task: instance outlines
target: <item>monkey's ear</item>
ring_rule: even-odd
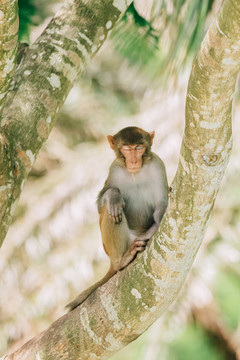
[[[151,145],[152,145],[154,136],[155,135],[155,131],[152,131],[150,134],[151,141]]]
[[[111,148],[114,149],[115,147],[114,137],[110,135],[108,135],[107,138]]]

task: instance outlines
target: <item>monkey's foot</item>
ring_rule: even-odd
[[[135,239],[133,243],[130,245],[128,249],[123,256],[121,260],[120,266],[120,270],[124,268],[135,258],[137,253],[145,250],[148,240],[143,240]]]

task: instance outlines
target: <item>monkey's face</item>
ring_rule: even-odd
[[[125,159],[125,162],[127,169],[130,173],[134,174],[138,173],[141,169],[143,162],[143,156],[146,149],[147,148],[143,145],[139,144],[134,144],[136,145],[123,145],[120,149],[121,152]]]

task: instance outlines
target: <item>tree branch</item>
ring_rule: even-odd
[[[91,58],[96,54],[114,25],[122,15],[131,1],[119,0],[109,0],[105,1],[97,0],[86,1],[74,0],[67,0],[42,34],[24,55],[14,75],[10,90],[8,93],[3,112],[0,134],[0,161],[1,165],[0,176],[0,246],[4,240],[11,218],[11,210],[12,206],[19,196],[24,182],[34,162],[36,155],[48,137],[51,130],[54,125],[54,117],[63,104],[75,80],[84,69]]]
[[[194,63],[189,83],[186,106],[186,124],[177,173],[173,182],[170,197],[170,203],[162,221],[158,232],[150,242],[144,253],[140,254],[137,259],[125,269],[114,276],[108,283],[97,289],[82,305],[53,323],[50,328],[31,340],[20,349],[5,359],[23,360],[82,359],[102,359],[109,356],[136,338],[148,328],[167,308],[176,297],[193,262],[206,230],[220,183],[229,158],[232,140],[231,133],[231,108],[236,79],[240,64],[240,45],[239,41],[240,27],[240,0],[225,0],[217,19],[212,23]]]
[[[0,32],[1,36],[0,49],[0,109],[0,117],[2,112],[2,108],[6,97],[13,73],[15,69],[17,48],[18,44],[18,27],[19,23],[18,16],[18,4],[17,0],[2,0],[0,6]]]

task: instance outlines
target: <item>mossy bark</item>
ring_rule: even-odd
[[[5,100],[15,68],[16,64],[16,58],[18,43],[18,28],[19,24],[18,13],[18,4],[17,0],[1,0],[0,7],[0,34],[1,38],[0,47],[0,115],[1,115],[3,107]]]
[[[35,360],[66,359],[70,360],[81,359],[105,359],[143,333],[167,308],[176,297],[187,275],[204,236],[221,180],[229,158],[232,143],[231,122],[232,100],[235,88],[235,84],[240,65],[240,0],[225,0],[217,17],[211,25],[194,62],[188,88],[186,103],[186,124],[177,172],[171,187],[169,205],[157,233],[151,240],[144,253],[140,254],[137,259],[125,269],[117,274],[107,283],[98,289],[80,306],[51,325],[49,329],[34,338],[13,354],[6,357],[7,360]]]

